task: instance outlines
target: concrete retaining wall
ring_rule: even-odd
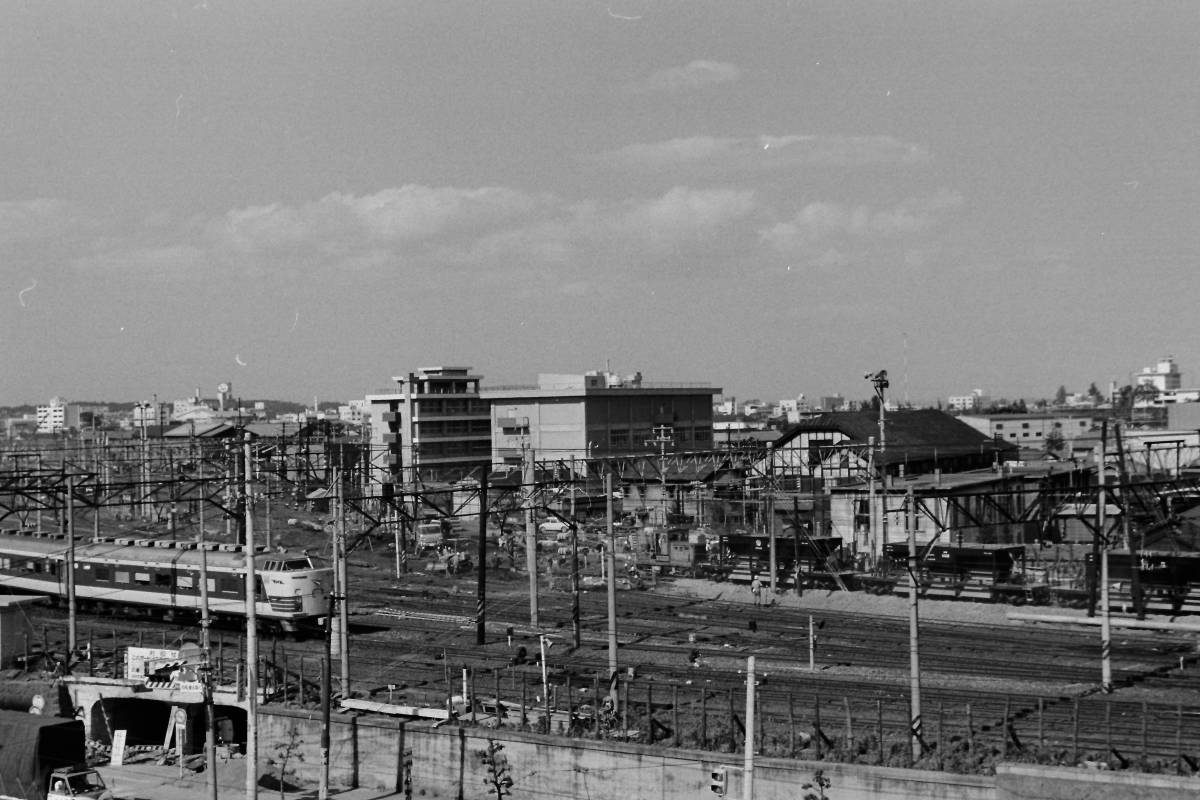
[[[354,786],[353,754],[358,753],[357,786],[393,792],[402,788],[404,749],[412,750],[414,796],[471,800],[491,798],[483,756],[490,738],[503,746],[515,795],[567,798],[619,798],[623,800],[667,800],[712,797],[709,787],[711,769],[723,764],[728,767],[728,796],[741,797],[741,758],[708,753],[453,726],[435,729],[427,723],[401,723],[391,719],[351,718],[335,714],[331,731],[331,784],[334,790]],[[794,800],[802,795],[802,784],[813,781],[818,770],[831,782],[827,794],[840,800],[909,800],[994,800],[993,778],[918,771],[765,758],[756,764],[754,800]],[[294,761],[293,782],[315,785],[320,771],[320,714],[272,709],[261,714],[259,748],[265,758],[275,751],[276,743],[289,741],[293,726],[303,759]]]

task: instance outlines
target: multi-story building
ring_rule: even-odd
[[[338,406],[338,419],[342,422],[352,424],[362,424],[366,410],[366,402],[363,400],[351,400],[347,404]]]
[[[1097,424],[1097,417],[1090,413],[1066,413],[1009,413],[962,415],[959,419],[985,435],[1023,447],[1041,448],[1050,432],[1057,431],[1065,443],[1087,434]]]
[[[1151,385],[1161,392],[1166,392],[1176,390],[1182,387],[1181,374],[1171,355],[1167,356],[1156,364],[1153,368],[1149,367],[1144,368],[1142,372],[1135,377],[1134,386]]]
[[[948,409],[952,411],[978,411],[983,409],[987,405],[988,399],[983,393],[981,389],[974,389],[970,395],[952,396],[948,397],[947,402]]]
[[[37,433],[56,433],[67,429],[78,428],[80,424],[80,406],[67,403],[63,398],[53,397],[48,405],[36,406]]]
[[[551,458],[565,460],[668,452],[673,453],[713,449],[713,403],[721,389],[693,383],[645,383],[640,373],[623,378],[611,373],[594,371],[581,374],[541,374],[536,386],[484,388],[480,394],[490,403],[493,441],[492,459],[495,465],[520,463],[524,449],[531,448],[539,460]]]
[[[399,389],[370,394],[364,400],[371,426],[371,461],[374,475],[383,485],[383,497],[394,495],[396,485],[418,481],[455,481],[490,465],[492,452],[491,421],[488,401],[480,397],[481,376],[472,374],[470,367],[439,367],[423,367],[415,372],[393,378]]]

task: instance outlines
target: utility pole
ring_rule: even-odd
[[[882,554],[882,549],[877,550],[877,539],[876,534],[878,530],[877,515],[875,456],[875,437],[868,437],[868,543],[868,550],[872,564],[876,563],[877,558]]]
[[[922,753],[922,715],[919,658],[919,643],[918,574],[919,564],[917,554],[916,527],[916,513],[914,491],[911,485],[907,490],[906,503],[905,507],[908,539],[907,563],[909,576],[910,675],[911,708],[910,733],[913,762],[920,758]]]
[[[661,495],[660,508],[664,529],[667,524],[667,502],[668,496],[667,485],[665,452],[667,447],[673,443],[673,438],[670,425],[658,425],[654,427],[655,437],[645,442],[647,446],[657,445],[659,449],[659,462],[661,485]],[[657,540],[653,546],[653,552],[658,553]]]
[[[573,635],[573,646],[576,650],[581,647],[580,594],[578,547],[578,527],[576,519],[576,503],[575,466],[573,454],[570,458],[570,488],[571,492],[570,503],[571,566],[572,613]]]
[[[763,502],[769,545],[770,590],[773,603],[778,591],[777,581],[778,577],[777,543],[775,534],[774,505],[774,470],[773,465],[775,450],[774,443],[767,443],[767,477]],[[795,555],[799,557],[798,550]],[[797,519],[796,524],[800,524]]]
[[[244,478],[242,495],[245,509],[245,539],[244,546],[245,568],[246,656],[247,724],[245,787],[247,800],[257,800],[258,744],[257,740],[258,680],[258,650],[256,605],[257,597],[253,519],[253,507],[249,497],[250,491],[251,438],[249,433],[244,433]]]
[[[1131,594],[1138,620],[1145,619],[1145,603],[1141,591],[1139,545],[1135,542],[1132,530],[1130,500],[1132,494],[1127,472],[1123,442],[1120,424],[1116,422],[1114,429],[1117,447],[1118,467],[1118,482],[1122,512],[1122,531],[1129,553]],[[1146,457],[1149,463],[1149,452]]]
[[[333,472],[337,510],[335,529],[335,547],[337,583],[339,600],[338,613],[338,639],[340,674],[340,692],[343,699],[350,699],[350,675],[348,621],[348,581],[347,558],[345,547],[346,534],[345,505],[343,497],[343,484],[341,468],[337,468]]]
[[[1108,545],[1106,533],[1106,508],[1107,504],[1106,489],[1106,454],[1107,420],[1102,425],[1098,464],[1097,521],[1097,534],[1100,544],[1099,562],[1101,618],[1101,689],[1106,694],[1112,693],[1110,609],[1108,557]]]
[[[320,693],[320,702],[322,710],[322,725],[320,743],[320,764],[318,800],[329,800],[330,766],[331,686],[332,656],[332,627],[336,611],[335,606],[337,595],[336,590],[328,595],[328,607],[324,635]]]
[[[618,645],[616,610],[615,563],[615,539],[612,474],[611,469],[605,472],[605,477],[607,545],[605,556],[608,565],[607,574],[608,650],[609,674],[610,682],[618,669],[618,659],[617,655]]]
[[[887,506],[888,492],[888,477],[886,457],[886,428],[885,421],[886,399],[886,390],[889,386],[887,370],[881,370],[873,374],[868,372],[864,377],[872,382],[874,390],[879,402],[879,441],[877,466],[881,481],[880,524],[880,554],[886,549],[888,533],[888,510]]]
[[[523,443],[522,450],[523,475],[522,480],[525,495],[526,525],[526,563],[529,576],[530,608],[530,625],[535,628],[539,625],[539,607],[537,571],[537,534],[533,503],[535,476],[535,469],[532,449]]]
[[[483,468],[480,480],[478,500],[479,508],[477,563],[477,597],[476,620],[476,644],[483,647],[486,643],[485,603],[486,599],[486,543],[488,496],[488,477],[487,468]]]
[[[754,789],[755,708],[756,701],[755,694],[756,687],[755,656],[751,655],[747,658],[746,679],[745,736],[743,770],[743,800],[753,800]]]
[[[77,650],[77,607],[75,569],[75,523],[74,492],[75,480],[73,476],[67,478],[66,520],[67,555],[65,577],[67,585],[69,622],[68,627],[68,663]]]
[[[213,684],[210,629],[211,621],[208,588],[207,547],[205,540],[204,519],[204,508],[206,497],[202,460],[198,464],[198,479],[201,495],[198,510],[198,529],[197,540],[200,561],[201,643],[202,661],[201,665],[203,700],[205,711],[206,732],[205,741],[206,767],[206,782],[210,800],[217,800],[215,733],[215,715],[213,701]]]

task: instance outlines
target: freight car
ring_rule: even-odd
[[[801,588],[856,588],[854,575],[847,567],[842,538],[828,536],[814,537],[805,535],[798,538],[786,533],[775,537],[775,561],[778,571],[777,584],[784,588],[795,588],[795,581],[799,579]],[[720,537],[721,560],[729,567],[729,581],[748,583],[756,574],[769,581],[770,537],[764,534],[733,533]]]
[[[74,579],[76,600],[81,610],[119,610],[128,606],[156,610],[166,614],[199,615],[201,604],[201,552],[195,543],[123,538],[109,538],[92,541],[76,541]],[[292,633],[312,624],[327,614],[327,594],[333,587],[332,569],[317,558],[304,553],[270,552],[260,547],[253,557],[256,573],[256,614],[262,624]],[[68,597],[67,570],[68,541],[60,534],[40,534],[23,531],[4,531],[0,533],[0,584],[5,592],[41,594],[59,600]],[[245,616],[245,548],[239,545],[205,543],[209,612],[216,618]]]
[[[1200,553],[1189,552],[1142,550],[1137,553],[1136,585],[1130,550],[1126,549],[1113,549],[1108,552],[1108,572],[1111,604],[1129,607],[1135,610],[1170,614],[1195,613],[1200,606]],[[1088,586],[1095,585],[1097,578],[1093,553],[1087,553],[1086,560]]]
[[[933,544],[918,547],[918,591],[923,596],[996,601],[1016,604],[1049,602],[1051,589],[1045,585],[1027,583],[1025,575],[1025,548],[1021,545],[980,544],[963,546]],[[863,584],[876,593],[908,593],[907,563],[908,545],[904,541],[885,545],[883,561],[878,575],[863,578]]]

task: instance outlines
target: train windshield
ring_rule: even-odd
[[[310,557],[305,557],[301,558],[290,558],[282,562],[282,569],[286,571],[294,571],[307,570],[315,567],[314,559]]]

